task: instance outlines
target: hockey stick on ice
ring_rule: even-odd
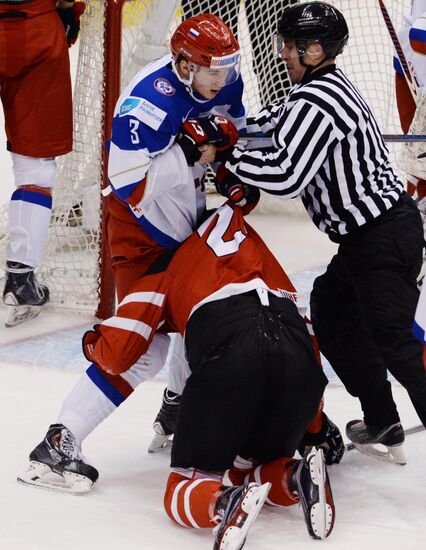
[[[384,0],[378,0],[379,4],[384,20],[392,41],[399,61],[412,96],[415,102],[417,102],[418,94],[418,87],[415,76],[406,58],[396,32],[388,11],[383,1]]]
[[[404,430],[404,435],[408,435],[420,432],[426,429],[425,428],[422,424],[420,424]],[[355,447],[353,443],[348,443],[345,447],[345,451],[350,451],[355,449]]]

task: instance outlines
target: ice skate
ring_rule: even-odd
[[[22,323],[35,317],[40,313],[41,307],[49,301],[49,292],[48,288],[37,281],[32,268],[23,264],[16,262],[7,262],[5,277],[6,281],[2,299],[7,307],[7,316],[5,322],[5,327],[12,327]]]
[[[155,435],[148,449],[148,453],[156,453],[166,448],[171,447],[173,435],[175,433],[177,424],[180,401],[180,395],[170,391],[166,388],[164,391],[162,405],[153,424],[153,428]]]
[[[401,465],[405,465],[407,463],[403,446],[405,438],[404,431],[400,423],[396,423],[386,427],[379,427],[371,425],[367,425],[361,420],[353,420],[348,423],[346,427],[346,434],[353,444],[356,449],[362,453],[377,459]],[[382,446],[382,448],[376,446]]]
[[[309,534],[315,539],[324,539],[329,536],[334,526],[335,512],[334,503],[322,449],[318,449],[314,447],[304,458],[293,466],[293,471],[291,475],[290,484],[291,488],[299,497],[305,517],[305,521]]]
[[[249,529],[254,522],[268,495],[271,485],[270,483],[259,485],[255,483],[251,483],[238,487],[231,487],[225,490],[219,498],[217,509],[219,516],[222,518],[220,524],[213,530],[215,537],[215,541],[213,550],[240,550],[244,546]]]
[[[85,463],[82,456],[78,445],[72,433],[61,424],[53,424],[49,428],[45,438],[30,454],[30,464],[27,470],[17,478],[19,482],[57,491],[79,495],[89,492],[93,484],[98,478],[98,471],[93,467]]]

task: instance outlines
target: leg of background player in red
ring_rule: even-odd
[[[404,76],[397,74],[395,83],[396,87],[396,93],[397,103],[401,125],[404,134],[408,134],[411,123],[415,114],[416,106]],[[413,196],[417,193],[417,197],[420,199],[426,196],[426,181],[414,175],[408,175],[407,182],[407,190],[410,195]]]

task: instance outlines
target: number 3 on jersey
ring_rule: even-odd
[[[138,144],[140,143],[140,139],[138,134],[137,131],[139,127],[139,121],[134,119],[130,119],[129,121],[130,131],[130,135],[131,143],[134,144]]]
[[[225,205],[216,212],[217,219],[216,224],[211,231],[206,241],[206,243],[219,258],[237,252],[241,243],[246,239],[246,235],[241,231],[239,230],[234,233],[232,239],[224,240],[224,236],[227,232],[233,216],[233,210],[229,205]],[[212,222],[212,218],[209,218],[196,230],[201,237]]]

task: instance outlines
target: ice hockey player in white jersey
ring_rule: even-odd
[[[198,145],[186,140],[176,142],[182,126],[187,120],[212,115],[222,115],[241,127],[245,120],[245,110],[242,104],[243,83],[239,73],[240,61],[239,45],[226,25],[216,16],[208,14],[196,16],[182,23],[173,35],[171,42],[171,53],[153,62],[136,75],[124,91],[117,104],[114,115],[108,167],[110,187],[116,198],[127,204],[139,224],[150,237],[165,248],[173,248],[193,231],[193,224],[176,223],[176,218],[183,218],[186,213],[194,215],[187,203],[198,199],[193,185],[188,185],[184,172],[176,172],[176,166],[183,163],[190,166],[201,159],[202,153],[198,149]],[[216,137],[220,140],[226,139],[226,123],[223,119],[221,124]],[[206,123],[212,131],[216,130],[207,117]],[[168,152],[167,160],[163,155]]]
[[[213,141],[221,148],[233,144],[239,135],[236,128],[245,125],[245,111],[242,101],[243,84],[240,74],[240,53],[238,43],[227,25],[219,18],[210,14],[200,14],[181,23],[171,38],[171,53],[153,62],[139,72],[124,90],[117,103],[114,116],[109,154],[108,172],[111,192],[108,199],[107,233],[118,300],[122,300],[130,288],[165,250],[174,248],[193,231],[205,208],[204,178],[206,162],[210,161],[208,141]],[[178,339],[174,339],[174,358],[170,373],[175,374],[166,394],[174,404],[183,389],[186,373],[175,373],[176,368],[185,370],[186,361],[182,357],[182,346]],[[171,433],[174,428],[164,429],[164,416],[154,425],[162,438],[166,431]],[[182,134],[182,125],[188,131]]]

